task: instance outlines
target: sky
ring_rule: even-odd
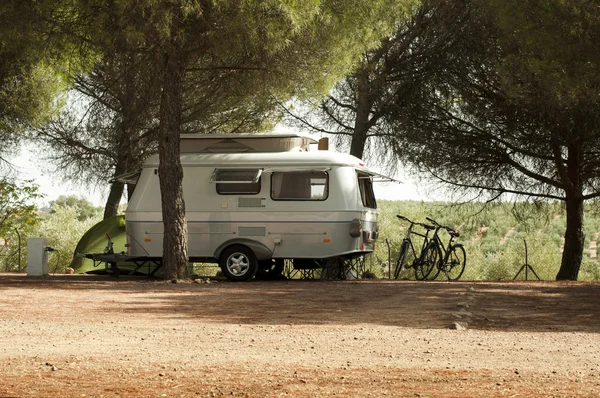
[[[108,188],[105,193],[93,186],[76,186],[70,183],[61,182],[60,178],[44,173],[39,166],[40,161],[34,153],[28,147],[23,147],[19,156],[7,157],[14,167],[16,172],[16,177],[19,181],[32,180],[39,186],[39,191],[44,197],[36,203],[41,207],[48,205],[50,201],[57,199],[60,195],[73,195],[85,198],[96,206],[104,206],[108,193]]]
[[[7,158],[15,167],[18,180],[34,180],[39,187],[39,191],[45,196],[37,203],[41,208],[62,195],[73,195],[85,198],[96,206],[104,207],[108,192],[108,182],[104,190],[97,188],[93,185],[87,186],[61,182],[60,178],[45,173],[39,168],[40,161],[34,153],[28,148],[24,147],[19,155]],[[430,200],[434,199],[423,186],[418,184],[405,175],[399,174],[391,177],[401,180],[401,184],[392,182],[388,183],[379,182],[374,184],[376,199],[393,200]],[[374,172],[381,172],[375,166]]]

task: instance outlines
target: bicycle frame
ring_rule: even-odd
[[[434,235],[432,236],[431,240],[436,242],[441,255],[436,264],[439,271],[444,270],[448,263],[448,260],[451,254],[454,247],[454,239],[458,237],[458,233],[453,229],[447,226],[442,225],[430,218],[427,218],[428,221],[432,223],[435,227]],[[449,239],[447,244],[445,246],[439,235],[439,231],[442,229],[448,230],[449,235]]]
[[[413,267],[420,262],[424,254],[426,247],[430,240],[429,237],[429,233],[433,228],[429,225],[413,221],[403,216],[397,215],[398,218],[411,223],[408,229],[405,237],[403,238],[402,245],[407,242],[413,256],[413,261],[411,265],[406,268]],[[418,256],[414,245],[411,236],[416,235],[422,237],[423,241],[419,255]],[[415,224],[423,227],[427,230],[424,234],[419,232],[414,231]],[[401,250],[399,250],[396,260],[397,262],[399,259],[401,254]]]
[[[442,227],[436,228],[436,232],[432,238],[434,240],[438,243],[439,250],[443,253],[438,263],[438,267],[443,264],[447,263],[448,258],[451,252],[452,244],[454,241],[454,235],[451,234],[447,245],[444,245],[442,240],[437,232],[440,229],[449,229],[446,227],[440,226]]]

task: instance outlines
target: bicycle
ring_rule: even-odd
[[[425,279],[431,280],[435,280],[443,270],[448,281],[457,281],[463,274],[466,264],[466,253],[462,244],[455,244],[454,239],[459,237],[459,233],[450,227],[442,225],[430,218],[425,218],[435,226],[435,231],[426,249],[425,257],[440,260],[419,264],[422,268],[421,273],[425,275]],[[439,230],[445,229],[449,235],[449,241],[445,246],[439,235]],[[437,270],[434,272],[434,267]]]
[[[423,261],[431,261],[431,259],[424,258],[425,250],[430,241],[429,236],[430,231],[435,230],[434,226],[422,223],[412,221],[406,217],[399,215],[396,216],[400,219],[409,222],[410,224],[405,237],[404,237],[396,260],[396,264],[394,272],[394,279],[398,279],[398,277],[402,268],[414,268],[415,272],[415,278],[418,280],[424,280],[428,276],[423,274],[420,265]],[[422,246],[418,256],[412,240],[412,235],[416,235],[423,238]],[[416,225],[423,227],[427,232],[424,234],[412,230]]]

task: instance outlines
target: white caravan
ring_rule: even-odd
[[[329,260],[352,259],[373,251],[378,230],[376,203],[372,183],[373,178],[379,175],[369,170],[361,160],[352,156],[325,150],[309,151],[310,144],[317,144],[316,140],[294,134],[254,135],[183,135],[181,142],[181,161],[183,168],[183,186],[188,232],[189,259],[196,262],[218,262],[225,276],[232,281],[248,280],[256,275],[265,276],[282,273],[284,259],[292,259],[295,268],[311,267],[315,264],[322,266]],[[163,253],[163,225],[158,170],[158,156],[152,156],[145,163],[126,211],[126,226],[128,237],[128,257],[159,260]]]

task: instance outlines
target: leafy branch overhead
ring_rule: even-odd
[[[31,181],[25,181],[19,184],[7,178],[2,178],[0,181],[0,236],[5,237],[10,234],[12,230],[23,225],[34,226],[39,222],[39,217],[35,203],[36,200],[43,196],[38,192],[38,187]]]

